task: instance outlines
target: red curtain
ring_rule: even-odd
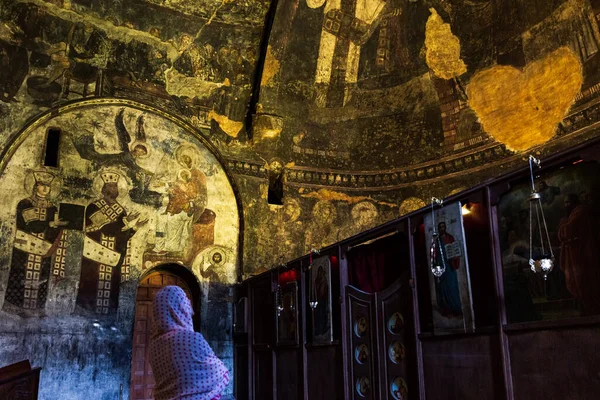
[[[404,251],[407,243],[406,238],[399,234],[397,234],[381,239],[367,245],[361,245],[350,250],[347,255],[350,280],[351,285],[363,291],[371,293],[378,292],[386,288],[400,277],[402,271],[410,267],[406,261],[406,257],[402,257]]]

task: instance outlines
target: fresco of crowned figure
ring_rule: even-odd
[[[323,21],[315,81],[317,88],[317,105],[334,107],[341,106],[347,102],[350,86],[356,84],[358,77],[358,70],[361,47],[371,35],[373,27],[378,23],[383,10],[386,4],[385,0],[305,0],[310,8],[319,8],[325,5],[323,11],[325,16]]]
[[[297,12],[282,15],[293,28],[287,29],[276,28],[276,36],[273,40],[274,51],[283,51],[277,48],[281,43],[286,43],[286,57],[293,57],[306,50],[306,46],[313,47],[312,39],[305,36],[314,33],[310,26],[322,19],[318,45],[313,51],[318,52],[316,65],[312,71],[315,85],[315,102],[318,107],[340,107],[348,105],[358,87],[366,89],[379,89],[399,84],[426,71],[424,61],[418,56],[423,43],[425,22],[427,18],[427,10],[423,5],[405,0],[305,0],[303,5],[296,6]],[[293,38],[294,34],[306,38],[301,41]],[[291,73],[282,79],[295,79]],[[304,75],[294,67],[297,77]],[[310,61],[306,61],[306,67],[311,68]],[[316,11],[322,13],[321,17],[315,16]],[[302,34],[297,33],[299,29],[303,29]],[[302,7],[307,7],[309,11],[304,11]]]
[[[53,257],[61,234],[60,227],[66,224],[58,219],[58,209],[48,198],[51,188],[51,184],[55,177],[52,173],[45,171],[34,171],[33,176],[35,181],[31,196],[20,201],[17,206],[16,219],[16,229],[11,260],[9,278],[2,310],[24,316],[40,316],[45,314],[44,310],[48,293],[48,284]]]
[[[135,212],[128,214],[122,205],[118,201],[119,192],[118,183],[121,175],[116,172],[108,171],[101,174],[103,184],[101,192],[103,197],[90,203],[85,209],[85,236],[79,288],[76,303],[78,308],[97,314],[108,314],[114,312],[118,308],[119,288],[121,280],[121,267],[126,254],[128,240],[148,221],[140,219],[139,213]]]

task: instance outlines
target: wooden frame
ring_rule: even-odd
[[[468,258],[466,248],[466,239],[460,202],[452,202],[434,210],[436,226],[432,226],[433,221],[429,213],[424,216],[424,223],[427,255],[429,255],[433,232],[438,232],[436,248],[442,247],[445,251],[441,254],[450,252],[450,248],[455,248],[454,253],[447,256],[446,270],[438,280],[428,272],[432,302],[433,318],[433,326],[435,334],[445,334],[457,332],[471,332],[475,329],[473,303]],[[445,296],[437,297],[440,285],[446,285]],[[452,276],[455,280],[449,282],[448,276]],[[431,269],[430,257],[428,257],[428,265]],[[442,224],[444,228],[444,234],[440,231]],[[449,240],[448,244],[443,243],[444,240]],[[449,316],[445,313],[458,314]],[[457,310],[450,309],[453,305]],[[453,259],[452,255],[457,255]]]
[[[324,256],[314,260],[311,269],[309,286],[314,290],[313,294],[318,302],[316,309],[309,308],[311,313],[312,323],[312,345],[318,345],[323,344],[330,345],[333,341],[333,326],[332,303],[332,295],[331,262],[328,256]],[[316,333],[317,327],[317,323],[325,324],[325,328],[321,334]],[[320,275],[322,271],[324,275]],[[326,288],[322,287],[326,284]]]
[[[233,305],[234,309],[234,321],[233,330],[234,334],[245,334],[249,331],[247,329],[248,323],[248,312],[247,308],[248,298],[246,297],[242,297]]]
[[[275,326],[276,328],[276,340],[277,346],[297,346],[299,341],[298,294],[298,287],[297,282],[291,282],[281,287],[281,306],[284,308],[279,312],[275,312],[276,318]],[[278,306],[276,298],[275,307]],[[276,292],[274,296],[278,296]]]

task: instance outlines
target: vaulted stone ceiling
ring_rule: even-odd
[[[543,156],[594,137],[596,122],[600,120],[598,106],[600,31],[598,27],[599,0],[278,0],[276,5],[267,0],[0,0],[1,88],[0,116],[1,146],[5,146],[16,133],[38,113],[76,100],[107,96],[149,103],[184,119],[210,140],[223,156],[229,170],[235,175],[246,209],[248,240],[262,254],[244,254],[262,264],[299,254],[311,246],[324,245],[424,205],[431,196],[443,197],[523,164],[524,155],[534,151]],[[287,211],[266,207],[267,175],[274,165],[282,166]],[[306,224],[324,214],[326,220],[347,224],[339,233],[324,233],[320,242],[305,237]],[[287,242],[259,243],[278,219],[290,237]],[[363,210],[372,216],[358,221]]]

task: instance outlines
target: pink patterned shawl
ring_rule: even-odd
[[[153,304],[154,315],[153,322],[153,334],[150,344],[150,362],[156,383],[153,394],[156,400],[178,399],[195,400],[218,400],[229,381],[229,372],[221,360],[217,358],[208,344],[200,333],[194,332],[192,320],[193,311],[190,302],[185,293],[179,286],[166,286],[158,292]]]

